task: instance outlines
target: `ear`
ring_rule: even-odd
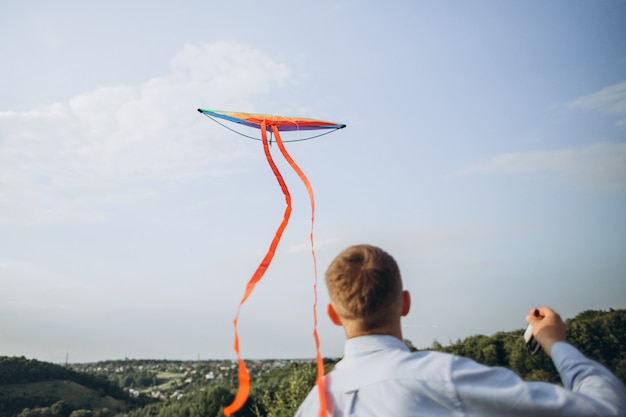
[[[402,294],[402,309],[401,316],[405,316],[409,314],[411,303],[411,299],[410,294],[408,290],[404,290]]]
[[[334,324],[338,326],[342,326],[341,320],[340,319],[333,307],[330,303],[327,306],[327,313],[333,324]]]

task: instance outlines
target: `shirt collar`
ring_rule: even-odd
[[[359,336],[347,340],[344,347],[344,357],[357,355],[358,356],[375,352],[376,351],[391,349],[397,349],[404,350],[408,352],[410,351],[403,341],[393,336],[387,335],[367,335],[365,336]]]

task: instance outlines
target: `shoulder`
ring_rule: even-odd
[[[411,352],[407,350],[392,348],[369,353],[371,354],[355,357],[344,357],[327,377],[331,385],[336,388],[346,388],[346,386],[361,386],[382,381],[400,380],[411,381],[450,381],[452,377],[452,372],[455,365],[456,357],[450,354],[440,352],[428,351]]]

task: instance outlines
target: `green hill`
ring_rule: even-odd
[[[131,399],[120,389],[107,380],[103,378],[76,372],[61,366],[35,360],[30,360],[23,357],[0,357],[0,415],[4,417],[78,417],[82,416],[97,417],[109,417],[137,406],[139,401]],[[89,410],[89,413],[81,413],[81,410]]]

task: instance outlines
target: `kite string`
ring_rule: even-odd
[[[249,395],[250,387],[250,375],[243,359],[240,353],[238,330],[238,321],[241,308],[244,303],[253,291],[256,284],[262,278],[270,264],[282,235],[286,227],[290,217],[292,209],[291,198],[288,188],[270,153],[264,120],[261,127],[265,155],[270,166],[278,182],[285,197],[286,205],[282,221],[278,228],[267,252],[265,256],[255,272],[247,284],[244,294],[239,304],[235,318],[233,322],[235,335],[234,349],[237,357],[239,369],[238,373],[239,385],[238,391],[232,403],[223,409],[225,416],[229,417],[243,406],[246,402]]]
[[[327,406],[325,381],[324,376],[325,370],[320,348],[320,341],[317,328],[317,305],[318,301],[317,290],[317,283],[318,279],[317,264],[314,241],[315,200],[313,190],[309,180],[287,151],[280,136],[279,132],[275,125],[271,126],[277,144],[284,158],[298,175],[306,187],[309,196],[311,208],[311,226],[310,235],[311,251],[314,269],[314,301],[313,306],[314,324],[313,333],[316,349],[317,377],[316,381],[320,402],[319,417],[325,417]]]

